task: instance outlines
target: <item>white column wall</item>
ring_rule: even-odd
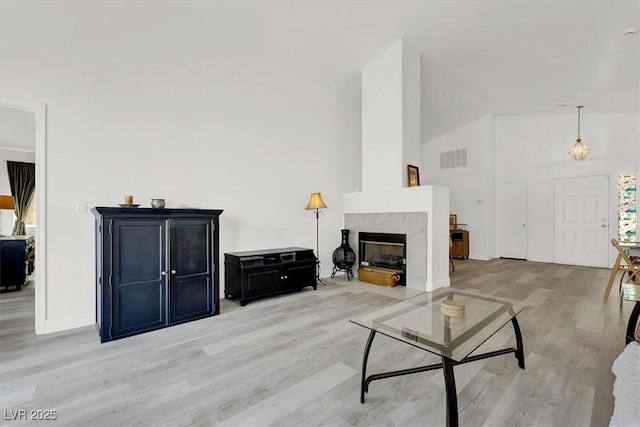
[[[362,70],[362,191],[383,191],[402,187],[403,177],[401,165],[403,160],[402,142],[403,136],[403,104],[402,41],[400,40]]]
[[[402,48],[402,117],[403,121],[402,132],[402,163],[400,169],[402,172],[402,187],[408,186],[408,178],[405,167],[409,164],[419,166],[420,162],[421,113],[420,109],[421,81],[420,54],[415,48],[403,41]]]
[[[426,278],[426,283],[408,283],[408,286],[427,291],[449,285],[448,266],[449,240],[448,235],[449,189],[431,186],[407,187],[407,164],[420,165],[420,53],[401,39],[362,70],[362,193],[343,194],[343,208],[345,214],[427,212],[426,254],[426,274],[418,275]]]

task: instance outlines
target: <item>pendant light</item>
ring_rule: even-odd
[[[575,143],[572,147],[569,153],[574,160],[582,160],[586,158],[590,150],[588,146],[581,141],[580,134],[580,109],[585,107],[581,105],[575,106],[578,110],[578,130],[577,139]]]

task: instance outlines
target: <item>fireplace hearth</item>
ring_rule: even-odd
[[[380,269],[386,270],[398,278],[397,285],[406,285],[406,234],[363,232],[359,232],[359,264],[360,268],[373,267]]]

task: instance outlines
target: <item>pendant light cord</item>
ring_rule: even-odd
[[[581,141],[580,134],[580,111],[583,106],[579,105],[578,107],[577,105],[578,113],[578,127],[577,132],[578,136],[577,140],[578,142]]]

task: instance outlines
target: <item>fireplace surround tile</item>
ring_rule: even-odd
[[[426,213],[414,212],[410,212],[405,214],[406,221],[406,234],[424,234],[426,241],[427,225],[428,227]]]
[[[426,270],[427,272],[427,263],[426,256],[407,256],[407,263],[406,267],[407,273],[407,278],[410,278],[411,282],[416,283],[426,283],[427,279]]]
[[[397,233],[407,235],[407,260],[406,273],[407,287],[424,290],[427,279],[427,226],[428,212],[403,212],[395,213],[353,213],[345,214],[344,219],[345,228],[350,230],[349,244],[357,253],[358,249],[358,232]],[[357,254],[356,269],[359,264],[359,255]]]
[[[427,246],[426,237],[427,235],[426,230],[422,233],[416,233],[412,234],[407,232],[407,256],[421,256],[426,258],[427,252]]]

